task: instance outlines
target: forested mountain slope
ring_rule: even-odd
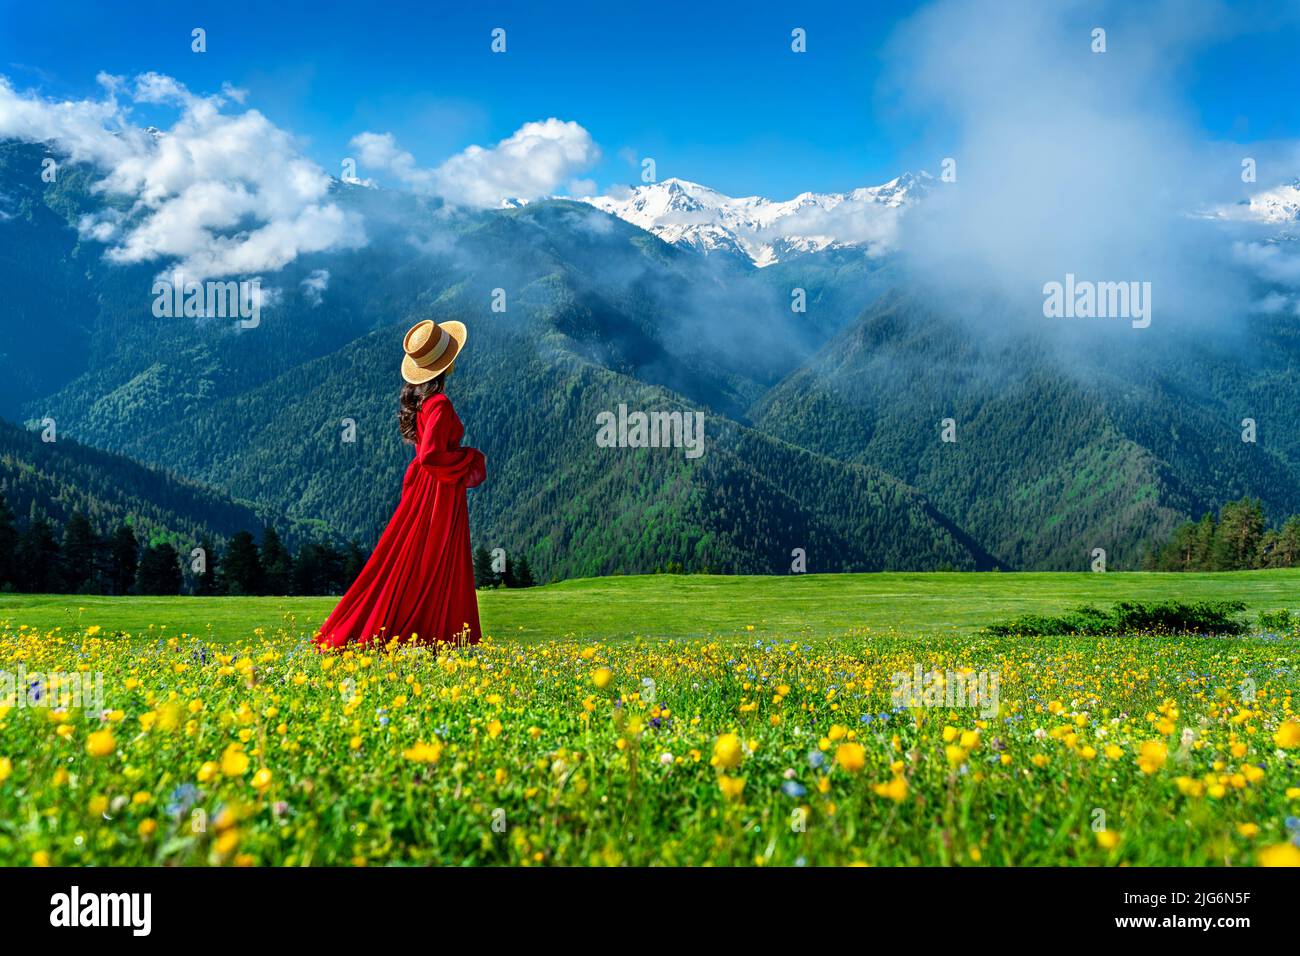
[[[1132,567],[1181,520],[1248,493],[1259,497],[1278,515],[1295,511],[1300,484],[1294,437],[1281,435],[1287,420],[1278,405],[1281,395],[1297,395],[1294,375],[1271,347],[1243,347],[1239,355],[1275,354],[1273,370],[1234,367],[1233,353],[1166,344],[1142,350],[1135,359],[1104,338],[1085,339],[1065,353],[1046,336],[996,334],[929,309],[913,295],[892,295],[864,314],[755,405],[751,414],[759,428],[847,461],[870,462],[917,488],[999,559],[1019,568],[1086,568],[1094,548],[1104,548],[1111,566]],[[1271,431],[1267,441],[1242,442],[1241,420],[1253,415]],[[942,441],[945,418],[953,418],[956,441]],[[1285,329],[1264,328],[1259,336],[1286,335]]]
[[[204,537],[218,543],[237,531],[259,529],[263,521],[251,506],[235,502],[221,492],[140,464],[113,453],[86,447],[64,437],[45,443],[38,433],[0,420],[0,493],[21,521],[34,512],[61,527],[76,511],[85,515],[100,535],[123,523],[131,524],[144,542],[168,540],[186,553]]]
[[[0,311],[0,413],[27,420],[56,419],[60,434],[202,482],[304,530],[372,545],[393,507],[409,450],[400,447],[395,424],[400,334],[420,318],[463,320],[471,339],[449,388],[472,442],[488,453],[490,480],[470,495],[474,542],[526,552],[541,578],[668,568],[785,572],[801,547],[811,570],[959,567],[1083,568],[1102,547],[1111,567],[1133,567],[1180,522],[1242,496],[1258,497],[1272,518],[1300,511],[1300,434],[1287,423],[1300,391],[1300,338],[1281,315],[1242,321],[1237,341],[1162,337],[1172,321],[1138,339],[1088,335],[1067,342],[1042,323],[1004,323],[987,304],[938,303],[899,261],[843,247],[788,257],[766,268],[677,246],[585,204],[554,199],[501,210],[458,211],[428,198],[336,183],[331,199],[366,223],[364,245],[326,254],[306,254],[260,281],[267,298],[255,328],[226,319],[160,318],[153,314],[153,281],[167,264],[117,265],[78,227],[79,217],[109,204],[89,171],[66,163],[56,184],[39,181],[40,146],[0,143],[0,174],[7,183],[0,220],[0,266],[7,306]],[[601,448],[595,443],[598,413],[632,409],[703,414],[707,451],[689,460],[682,449]],[[1258,421],[1259,441],[1241,442],[1244,418]],[[945,418],[954,419],[956,442],[940,441]]]

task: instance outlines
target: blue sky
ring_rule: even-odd
[[[889,37],[920,3],[464,3],[218,3],[84,2],[42,4],[5,1],[0,11],[0,70],[19,88],[37,87],[45,96],[95,97],[97,71],[128,75],[150,70],[174,76],[197,92],[215,92],[227,81],[250,92],[247,103],[301,138],[305,153],[334,173],[351,137],[363,131],[391,132],[422,166],[433,166],[472,143],[491,145],[530,121],[553,116],[585,126],[602,150],[602,160],[586,174],[601,186],[637,179],[626,155],[655,157],[659,178],[679,175],[736,195],[757,193],[784,199],[806,189],[837,190],[884,181],[906,168],[936,168],[952,132],[943,116],[919,111],[898,100]],[[1177,108],[1210,140],[1291,139],[1300,127],[1300,74],[1293,68],[1300,30],[1294,21],[1259,34],[1208,38],[1169,71]],[[790,53],[790,30],[797,25],[808,31],[808,54]],[[208,52],[190,53],[190,29],[207,29]],[[489,52],[490,30],[507,29],[507,54]],[[1144,38],[1111,33],[1114,53]]]

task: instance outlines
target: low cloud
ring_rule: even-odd
[[[507,199],[531,200],[555,194],[561,184],[572,181],[597,161],[601,153],[588,131],[577,123],[550,118],[543,121],[526,123],[510,136],[491,147],[470,146],[435,168],[421,168],[411,153],[401,148],[391,133],[364,132],[351,139],[362,167],[385,171],[415,191],[440,196],[452,204],[480,208],[497,206]]]
[[[1239,175],[1247,147],[1214,142],[1195,124],[1183,90],[1187,62],[1199,49],[1248,30],[1269,29],[1270,9],[1248,3],[1231,8],[1211,0],[1154,3],[1046,4],[1031,0],[941,0],[922,9],[903,25],[891,44],[892,90],[908,115],[935,121],[934,167],[946,156],[954,160],[955,181],[941,182],[900,224],[900,248],[915,281],[970,314],[987,291],[1014,305],[1009,314],[1041,323],[1042,287],[1070,273],[1094,281],[1151,281],[1158,306],[1153,326],[1221,324],[1246,294],[1247,266],[1285,280],[1291,271],[1280,251],[1231,247],[1239,238],[1222,223],[1194,213],[1208,204],[1238,202],[1243,190]],[[1094,52],[1098,28],[1105,30],[1105,52]]]
[[[318,269],[311,272],[309,276],[301,281],[300,286],[306,299],[314,308],[322,304],[324,292],[328,289],[330,278],[330,273],[328,269]]]
[[[125,212],[109,210],[77,223],[82,236],[107,244],[106,258],[121,264],[159,262],[174,266],[193,280],[278,270],[303,254],[359,246],[366,242],[361,220],[329,201],[330,176],[299,152],[292,137],[256,110],[225,112],[230,103],[242,104],[244,92],[226,85],[220,95],[196,95],[174,78],[151,72],[128,79],[100,73],[102,100],[56,101],[17,89],[0,77],[0,137],[43,143],[68,161],[89,163],[105,173],[94,189],[132,202]],[[132,104],[169,107],[179,111],[175,123],[165,131],[137,125],[131,118]]]
[[[1265,281],[1291,287],[1300,287],[1300,242],[1293,240],[1278,241],[1238,242],[1233,245],[1233,256],[1235,261],[1245,266]]]
[[[351,144],[357,151],[359,163],[363,168],[381,170],[387,172],[408,187],[420,192],[433,192],[433,170],[419,168],[414,156],[409,152],[400,148],[393,133],[364,132],[352,137]]]
[[[852,243],[864,246],[869,255],[882,255],[897,246],[900,217],[904,214],[904,207],[888,206],[876,202],[847,200],[831,208],[810,205],[780,219],[769,228],[758,230],[756,234],[758,239],[769,242],[776,238],[822,237],[840,243]]]

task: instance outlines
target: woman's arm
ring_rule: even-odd
[[[424,402],[419,414],[426,419],[421,434],[421,439],[416,456],[420,466],[430,472],[439,483],[463,484],[467,487],[475,487],[486,478],[485,458],[479,450],[466,447],[446,448],[452,425],[454,413],[446,396],[436,396]]]

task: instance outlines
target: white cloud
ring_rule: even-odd
[[[830,208],[813,205],[805,206],[780,219],[769,228],[757,230],[756,235],[764,241],[770,241],[775,237],[793,238],[808,237],[821,237],[838,242],[850,242],[866,246],[870,255],[882,254],[896,246],[902,208],[869,201],[846,200]]]
[[[221,87],[222,95],[226,98],[242,105],[246,102],[248,95],[247,89],[236,87],[232,84],[228,82],[223,82]]]
[[[323,294],[328,288],[330,277],[329,269],[316,269],[308,277],[302,280],[300,284],[304,296],[314,308],[322,304]]]
[[[399,147],[392,133],[377,134],[370,132],[364,132],[353,137],[351,144],[357,149],[359,162],[362,167],[387,171],[406,185],[418,191],[432,191],[433,171],[419,168],[413,155]]]
[[[117,236],[124,216],[121,211],[111,207],[94,213],[82,215],[79,219],[77,225],[79,237],[103,243],[109,243]]]
[[[598,186],[594,179],[586,178],[574,178],[568,185],[567,191],[569,195],[577,197],[589,197],[597,194]]]
[[[1270,315],[1281,313],[1291,303],[1288,297],[1276,291],[1270,291],[1260,299],[1249,304],[1248,308],[1253,312]]]
[[[413,189],[438,195],[454,204],[475,207],[493,207],[510,198],[529,200],[554,194],[560,185],[593,166],[601,153],[587,130],[578,124],[551,118],[543,121],[526,123],[510,136],[489,148],[472,145],[435,168],[419,168],[412,154],[400,148],[391,133],[363,132],[352,139],[362,165],[387,171]]]
[[[171,104],[180,105],[200,102],[203,98],[193,96],[183,84],[171,77],[151,71],[137,76],[133,98],[137,102],[157,104]],[[220,98],[216,98],[216,102],[220,103]]]
[[[1253,273],[1266,281],[1290,287],[1300,286],[1300,250],[1295,242],[1252,242],[1238,241],[1233,244],[1232,253],[1235,261],[1245,266]]]
[[[291,136],[256,110],[223,113],[228,101],[243,102],[244,93],[226,84],[221,95],[197,96],[172,77],[150,72],[138,76],[132,81],[102,73],[97,77],[106,94],[102,100],[55,101],[18,91],[0,77],[0,137],[43,143],[73,161],[91,163],[105,172],[95,189],[134,200],[128,212],[84,217],[77,225],[82,236],[108,243],[107,259],[125,264],[159,261],[194,279],[277,270],[301,254],[365,244],[361,221],[329,200],[330,176],[299,152]],[[173,126],[163,132],[138,126],[131,121],[131,102],[174,107],[180,112]]]
[[[1041,324],[1042,286],[1069,273],[1092,279],[1152,281],[1163,316],[1203,327],[1235,313],[1249,291],[1227,255],[1225,233],[1207,220],[1188,217],[1189,209],[1235,196],[1241,157],[1259,154],[1210,140],[1186,100],[1186,64],[1203,49],[1246,31],[1266,29],[1266,22],[1216,0],[1161,0],[1155,3],[1052,4],[1023,0],[938,0],[905,20],[889,47],[890,87],[910,116],[948,131],[932,156],[954,158],[956,181],[937,184],[930,197],[900,221],[900,247],[915,279],[970,313],[984,290],[1002,291],[1014,306],[991,312],[1000,325],[1008,314]],[[1100,23],[1109,30],[1109,52],[1092,53],[1091,30]]]

